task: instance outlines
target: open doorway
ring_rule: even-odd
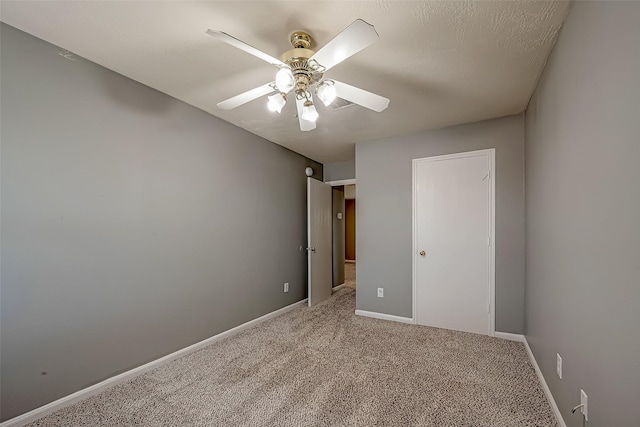
[[[356,274],[355,233],[355,180],[348,180],[329,182],[326,183],[332,186],[332,211],[333,215],[332,228],[333,247],[332,252],[333,286],[334,290],[343,286],[355,289],[356,285]]]
[[[344,185],[345,208],[344,213],[345,241],[345,275],[344,282],[346,287],[356,289],[356,188],[355,184]]]

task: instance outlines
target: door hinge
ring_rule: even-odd
[[[491,246],[491,237],[487,237],[487,246]]]
[[[487,312],[490,313],[491,312],[490,309],[490,303],[488,303],[487,306]]]

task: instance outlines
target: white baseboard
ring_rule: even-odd
[[[413,318],[402,317],[398,316],[381,313],[367,311],[361,310],[355,310],[355,314],[361,316],[370,317],[385,320],[395,321],[397,322],[415,324]]]
[[[497,338],[520,342],[524,342],[526,340],[525,339],[524,335],[496,331],[494,335]]]
[[[223,332],[170,354],[120,374],[61,398],[21,415],[0,423],[0,427],[20,427],[65,407],[99,393],[110,387],[126,381],[135,377],[214,343],[222,339],[226,338],[293,309],[306,303],[308,299],[304,299]]]
[[[339,289],[343,288],[345,285],[345,283],[343,283],[341,284],[336,286],[332,288],[333,291],[337,291]]]
[[[523,342],[529,357],[541,384],[544,392],[557,420],[559,427],[567,427],[562,416],[560,411],[550,390],[542,373],[532,352],[527,340],[526,341],[526,337],[523,337]]]

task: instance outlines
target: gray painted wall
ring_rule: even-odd
[[[332,226],[333,240],[332,260],[333,268],[333,287],[343,284],[345,280],[345,218],[344,220],[345,209],[344,186],[332,187],[333,222]],[[338,213],[342,213],[342,219],[337,218]]]
[[[524,132],[522,115],[504,118],[400,137],[356,144],[357,208],[357,273],[358,280],[357,309],[412,318],[412,159],[490,148],[496,148],[496,331],[524,333]],[[384,298],[376,298],[376,287],[385,287]]]
[[[613,427],[640,426],[640,248],[640,83],[640,57],[638,49],[640,38],[640,2],[574,2],[526,115],[526,212],[527,216],[526,337],[568,426],[583,426],[580,414],[570,414],[570,408],[579,403],[580,388],[589,396],[589,425]],[[557,377],[555,371],[556,352],[563,357],[563,380]]]
[[[1,228],[1,381],[2,421],[304,298],[306,294],[306,257],[298,248],[306,243],[306,165],[313,166],[321,179],[323,166],[82,58],[70,62],[58,55],[58,48],[3,24],[1,28]],[[290,293],[283,293],[283,282],[290,282]]]
[[[355,179],[355,159],[341,162],[327,163],[324,166],[324,181],[327,182],[344,180]]]

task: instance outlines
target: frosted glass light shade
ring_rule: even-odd
[[[310,101],[306,102],[302,110],[302,113],[301,118],[304,120],[308,121],[315,122],[319,116],[314,105],[310,102],[308,102]]]
[[[281,68],[277,73],[275,83],[276,81],[276,86],[280,92],[287,94],[295,85],[295,79],[290,69],[286,68]]]
[[[316,92],[318,97],[323,103],[325,106],[329,106],[336,98],[336,89],[333,83],[329,84],[325,82],[319,85]]]
[[[286,100],[282,93],[278,93],[268,97],[268,104],[267,106],[270,111],[276,112],[280,113],[286,103]]]

